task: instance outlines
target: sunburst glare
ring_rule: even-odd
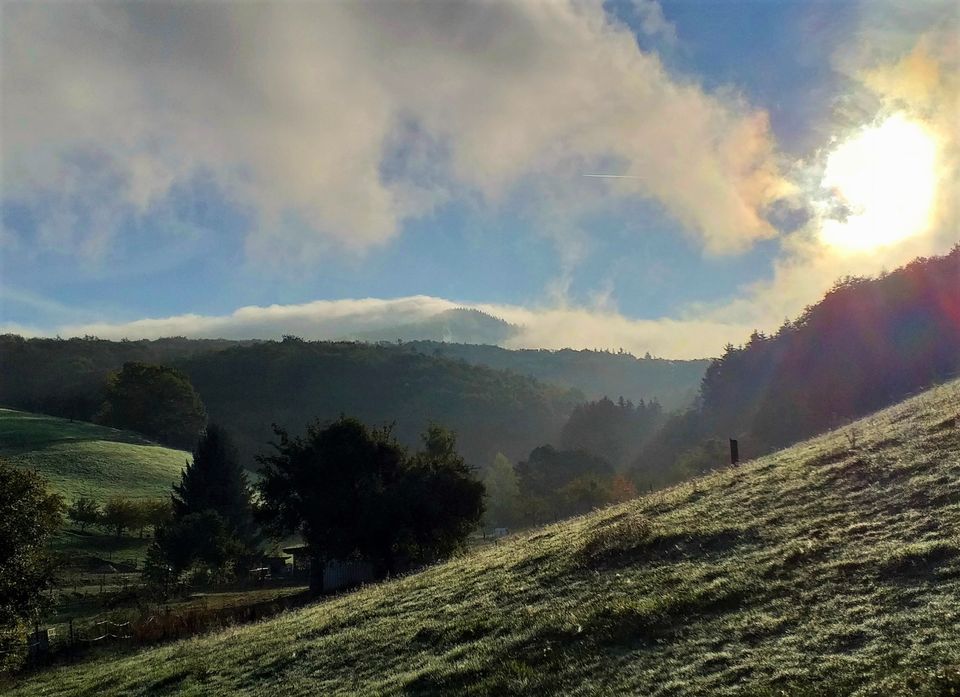
[[[896,243],[925,231],[929,226],[937,185],[936,165],[938,148],[934,136],[919,123],[898,113],[877,126],[866,128],[842,143],[829,155],[821,184],[835,195],[848,210],[844,219],[831,218],[825,221],[821,230],[821,239],[832,247],[848,251],[865,251]]]

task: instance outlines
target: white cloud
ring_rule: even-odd
[[[960,240],[960,114],[960,9],[955,3],[929,2],[909,6],[879,2],[864,4],[857,39],[842,48],[834,57],[835,67],[860,85],[858,118],[837,133],[836,141],[817,155],[811,167],[815,179],[832,148],[838,147],[862,128],[884,122],[891,117],[913,121],[934,137],[937,148],[931,211],[925,224],[903,239],[871,249],[838,250],[821,242],[824,225],[842,232],[843,223],[826,218],[823,210],[817,210],[804,228],[784,238],[771,280],[746,286],[738,298],[721,306],[690,308],[691,313],[720,321],[750,324],[770,331],[786,317],[795,317],[806,305],[815,303],[836,280],[847,275],[873,275],[899,267],[918,257],[945,254]],[[895,225],[899,217],[895,215],[877,224]],[[904,190],[917,182],[904,182]],[[850,225],[861,222],[853,215]],[[876,190],[879,179],[872,184]]]
[[[674,318],[637,320],[619,315],[609,301],[610,288],[600,289],[597,307],[577,308],[565,303],[571,271],[590,249],[576,218],[616,196],[653,196],[712,251],[733,251],[774,233],[762,217],[764,207],[792,190],[781,175],[765,116],[729,94],[710,94],[667,73],[655,55],[640,52],[628,30],[608,22],[597,3],[456,3],[380,3],[164,4],[5,4],[2,36],[3,196],[31,200],[46,195],[38,245],[93,257],[109,246],[124,214],[143,212],[198,168],[208,168],[233,198],[257,207],[261,222],[246,243],[252,260],[293,256],[307,262],[332,246],[360,249],[389,240],[404,223],[454,195],[494,205],[521,198],[534,227],[558,242],[562,267],[547,307],[472,304],[523,327],[511,346],[609,348],[674,357],[716,356],[727,342],[741,343],[753,328],[771,331],[786,317],[794,317],[844,274],[875,274],[921,255],[944,253],[959,239],[958,12],[950,4],[925,3],[917,10],[865,2],[861,30],[835,57],[836,68],[863,86],[838,135],[887,114],[904,112],[937,135],[939,189],[929,229],[898,244],[850,255],[820,243],[821,212],[783,240],[771,279],[745,286],[733,300],[692,305]],[[419,320],[463,303],[421,295],[413,298],[324,301],[302,305],[243,308],[228,316],[187,315],[131,322],[60,326],[59,333],[121,337],[194,336],[331,338]],[[815,192],[826,149],[799,166],[795,179],[810,181],[805,192],[792,191],[800,206]],[[670,34],[654,2],[637,0],[652,33]],[[631,179],[587,180],[579,175],[599,168],[633,175]],[[3,244],[25,245],[3,228]],[[291,211],[308,225],[289,225]]]
[[[735,251],[774,233],[762,211],[788,188],[780,177],[765,115],[730,95],[713,94],[668,74],[656,56],[639,50],[631,33],[605,16],[600,2],[549,3],[321,2],[221,3],[5,3],[0,48],[2,56],[3,197],[31,202],[44,220],[42,245],[94,258],[108,247],[127,217],[141,215],[199,169],[209,170],[236,201],[255,206],[260,220],[247,242],[253,260],[283,257],[308,261],[333,246],[361,251],[395,237],[406,218],[421,215],[451,195],[474,196],[495,207],[524,184],[535,200],[539,181],[568,192],[589,188],[577,175],[592,165],[612,163],[637,178],[592,184],[582,200],[593,203],[600,194],[655,197],[712,252]],[[669,36],[671,29],[654,2],[638,3],[647,31]],[[430,147],[395,137],[409,123]],[[532,206],[550,204],[550,195]],[[291,214],[306,225],[290,224]]]
[[[517,306],[456,302],[426,295],[386,300],[373,298],[315,302],[293,305],[252,306],[241,308],[228,315],[212,316],[189,314],[157,319],[144,319],[123,323],[92,323],[61,326],[54,332],[64,337],[90,335],[111,339],[149,339],[172,336],[201,337],[279,339],[282,334],[293,334],[306,339],[342,339],[424,320],[444,311],[459,307],[474,307],[519,326],[519,333],[505,345],[511,348],[590,348],[623,349],[641,355],[647,351],[665,357],[692,358],[719,354],[725,342],[742,340],[749,332],[749,326],[709,319],[668,319],[638,320],[625,317],[612,310],[573,307],[527,308]]]
[[[676,27],[665,18],[661,6],[657,0],[634,0],[634,7],[641,21],[641,28],[647,35],[660,38],[668,44],[675,44],[677,40]]]
[[[171,336],[232,338],[239,339],[262,338],[278,338],[284,334],[291,334],[310,339],[334,339],[381,328],[425,319],[437,313],[458,306],[450,301],[426,296],[414,296],[403,298],[384,300],[371,298],[313,302],[293,305],[249,306],[240,308],[228,315],[216,316],[188,314],[152,319],[142,319],[124,323],[101,322],[62,326],[59,331],[64,336],[93,335],[108,339],[135,338],[151,339]]]

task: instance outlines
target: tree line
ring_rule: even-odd
[[[727,438],[738,438],[745,457],[759,456],[850,421],[897,402],[918,391],[960,375],[960,244],[945,256],[917,259],[898,270],[872,278],[850,277],[839,280],[823,298],[770,336],[756,330],[742,346],[727,345],[723,355],[712,362],[702,380],[698,401],[692,408],[670,414],[657,434],[641,450],[632,467],[635,482],[659,484],[680,479],[727,463]]]
[[[561,431],[558,446],[548,443],[536,447],[514,465],[503,453],[498,454],[487,469],[484,480],[488,495],[487,525],[494,527],[533,525],[587,512],[598,507],[627,500],[637,495],[637,487],[628,470],[633,458],[657,431],[665,417],[658,401],[632,403],[621,396],[616,402],[606,397],[576,405]]]
[[[151,499],[133,499],[120,496],[115,496],[107,499],[103,504],[90,497],[79,497],[72,502],[66,510],[67,518],[79,527],[82,533],[86,531],[87,526],[96,526],[119,537],[126,531],[137,532],[141,538],[148,527],[155,531],[162,525],[168,521],[171,515],[171,507],[169,501],[163,498]]]
[[[104,409],[105,403],[122,401],[124,382],[110,383],[126,364],[164,366],[166,374],[143,377],[171,388],[178,374],[190,384],[192,391],[173,392],[174,397],[193,409],[195,421],[212,420],[229,430],[245,467],[255,470],[257,452],[273,435],[271,424],[275,421],[300,430],[315,418],[332,421],[341,413],[351,414],[367,423],[395,423],[394,432],[400,443],[414,448],[431,421],[440,420],[458,433],[458,448],[469,463],[487,463],[499,450],[516,459],[547,438],[556,438],[570,410],[583,396],[567,388],[555,387],[521,375],[436,356],[412,353],[403,347],[344,342],[304,341],[291,336],[279,341],[233,342],[176,338],[153,341],[106,341],[91,337],[72,339],[26,339],[13,335],[0,336],[0,405],[137,430],[160,442],[189,451],[199,429],[172,430],[161,423],[149,423],[160,401],[147,401],[147,409],[136,401],[143,391],[129,391],[134,409]],[[137,412],[143,416],[134,423],[126,419]]]

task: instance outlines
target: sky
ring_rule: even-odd
[[[954,2],[900,1],[681,0],[429,2],[23,2],[4,0],[0,16],[0,331],[42,336],[278,338],[294,325],[305,338],[332,338],[351,328],[393,326],[454,307],[476,307],[522,327],[509,346],[619,349],[674,358],[713,357],[754,330],[774,331],[846,275],[874,275],[922,256],[945,253],[958,242],[960,12]]]

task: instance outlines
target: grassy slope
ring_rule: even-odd
[[[630,694],[657,695],[938,694],[941,683],[956,681],[960,651],[960,426],[960,382],[954,382],[844,429],[750,463],[619,506],[545,528],[418,574],[356,592],[258,625],[243,627],[122,658],[53,670],[21,684],[12,694],[186,695],[321,694]]]
[[[183,452],[159,446],[136,434],[86,423],[0,408],[0,456],[16,465],[34,469],[47,478],[53,488],[70,501],[80,496],[89,496],[101,501],[113,495],[136,497],[164,496],[169,494],[170,484],[177,478],[189,455]]]

